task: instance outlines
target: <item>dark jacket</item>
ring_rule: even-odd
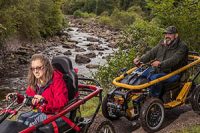
[[[56,70],[54,70],[53,75],[52,81],[47,88],[43,91],[42,95],[47,103],[45,107],[44,105],[43,112],[46,113],[53,113],[61,111],[64,106],[67,105],[68,101],[68,89],[66,87],[65,81],[63,79],[63,74],[60,72]],[[36,91],[35,91],[29,86],[26,91],[26,94],[29,96],[33,96],[37,94]],[[21,103],[23,101],[23,97],[21,97],[20,99]]]
[[[188,56],[188,48],[184,42],[183,42],[178,38],[177,38],[168,46],[164,45],[163,40],[156,46],[153,48],[151,50],[141,57],[141,62],[146,63],[147,63],[153,60],[157,60],[161,62],[160,69],[159,67],[159,72],[163,72],[168,73],[173,71],[185,65],[186,65]]]

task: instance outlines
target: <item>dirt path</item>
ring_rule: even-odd
[[[200,117],[198,114],[194,113],[190,106],[191,105],[183,105],[185,106],[178,107],[171,110],[167,110],[165,115],[165,121],[164,121],[162,129],[156,133],[170,133],[175,132],[184,128],[189,127],[191,126],[200,124]],[[143,129],[139,124],[134,125],[129,121],[125,118],[119,118],[121,119],[112,122],[113,126],[114,125],[116,132],[117,133],[146,133]]]

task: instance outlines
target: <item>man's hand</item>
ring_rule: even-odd
[[[32,104],[35,105],[37,104],[45,98],[41,95],[35,95],[33,99],[32,100]]]
[[[133,61],[133,62],[136,66],[140,64],[140,61],[138,57],[136,57]]]
[[[159,61],[153,61],[151,64],[151,66],[158,67],[160,66],[161,62]]]

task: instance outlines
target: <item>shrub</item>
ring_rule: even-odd
[[[123,37],[119,43],[119,45],[122,49],[127,48],[136,48],[136,51],[138,51],[138,54],[142,54],[143,53],[151,47],[156,45],[158,43],[162,36],[163,29],[158,26],[160,25],[154,22],[155,21],[149,22],[144,20],[140,18],[137,18],[135,22],[131,25],[127,27],[123,30]]]
[[[63,5],[62,9],[65,15],[66,14],[72,14],[77,10],[83,10],[84,4],[85,4],[85,0],[65,0],[64,4]]]
[[[98,20],[101,24],[106,25],[112,26],[112,21],[110,17],[108,16],[101,16],[101,18],[100,16]]]
[[[82,12],[81,10],[77,10],[73,13],[74,17],[81,18],[93,18],[97,16],[93,13]]]
[[[107,64],[102,66],[98,69],[97,73],[94,74],[95,78],[99,81],[100,81],[100,83],[105,90],[105,91],[109,91],[107,90],[112,89],[112,82],[115,77],[119,76],[120,73],[119,70],[125,67],[128,69],[132,67],[133,67],[133,59],[135,55],[135,53],[134,49],[130,49],[126,51],[120,50],[116,53],[115,53],[114,57],[110,58],[107,63]]]
[[[103,12],[98,21],[103,24],[104,24],[108,25],[117,29],[121,29],[127,26],[132,24],[135,20],[135,19],[134,15],[130,12],[120,11],[117,9],[115,9],[111,15],[112,16],[108,16],[107,13],[108,12]]]
[[[78,10],[76,10],[73,14],[74,17],[78,17],[78,18],[82,17],[82,11]]]
[[[14,34],[18,34],[18,36],[22,36],[27,39],[36,39],[41,37],[41,36],[45,37],[51,35],[53,35],[59,31],[64,25],[65,27],[64,17],[62,13],[60,8],[62,4],[62,0],[61,1],[57,1],[41,0],[40,1],[36,0],[31,0],[33,1],[27,0],[23,0],[14,2],[11,0],[5,1],[7,0],[2,0],[0,4],[1,9],[0,12],[0,22],[6,29],[6,36],[10,36]]]
[[[96,7],[96,0],[85,0],[84,9],[83,10],[89,13],[93,13],[91,12],[95,13]]]
[[[44,37],[55,34],[62,29],[65,25],[64,15],[63,15],[61,10],[60,8],[62,4],[62,2],[57,1],[53,2],[55,1],[43,0],[41,0],[40,3],[39,11],[40,27],[40,32],[42,35]]]
[[[113,23],[113,27],[121,29],[119,28],[123,28],[127,26],[132,24],[133,23],[135,19],[134,15],[130,12],[121,11],[121,12],[117,9],[115,9],[112,14],[111,17]]]
[[[199,47],[200,37],[199,38],[200,34],[199,30],[200,16],[200,10],[199,1],[197,0],[169,0],[156,0],[158,1],[151,0],[147,0],[148,7],[151,9],[152,13],[156,18],[160,19],[163,26],[164,27],[166,27],[170,25],[175,25],[178,29],[180,35],[183,40],[189,45],[191,49],[198,51],[200,51]]]

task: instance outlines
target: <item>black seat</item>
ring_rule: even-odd
[[[70,102],[73,98],[74,98],[76,93],[77,93],[78,89],[78,77],[74,70],[72,66],[72,63],[70,59],[66,56],[57,56],[52,59],[52,64],[54,68],[63,73],[63,79],[65,80],[67,88],[68,88],[68,98]]]

